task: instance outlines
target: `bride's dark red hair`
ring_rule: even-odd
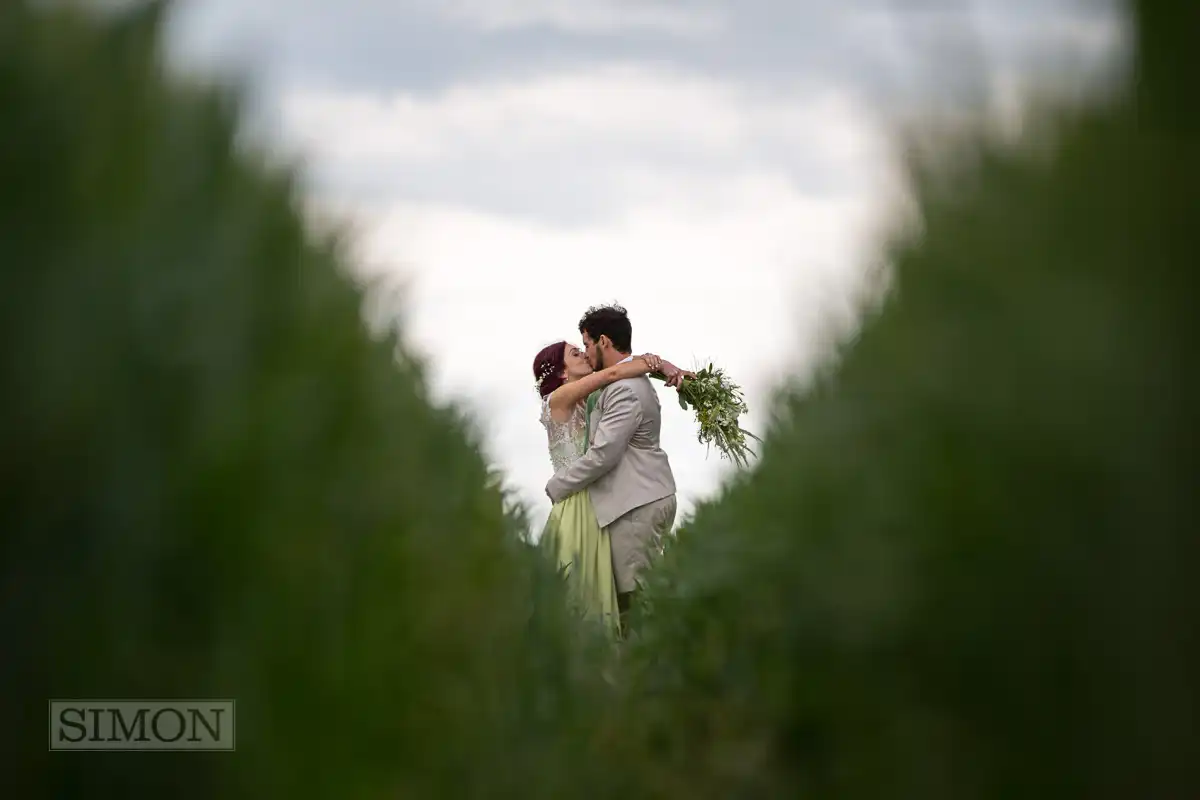
[[[561,341],[544,347],[536,356],[533,363],[533,372],[535,381],[540,381],[538,389],[541,396],[545,397],[563,384],[564,380],[566,341]]]

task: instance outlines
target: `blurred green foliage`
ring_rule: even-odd
[[[1167,61],[1192,63],[1188,73],[1137,71],[1143,79],[1105,99],[1049,113],[1017,144],[981,134],[912,161],[919,218],[890,245],[891,293],[884,304],[866,309],[864,324],[812,388],[783,397],[755,474],[701,507],[660,567],[639,630],[629,690],[644,740],[662,748],[655,779],[683,796],[944,797],[1192,797],[1200,790],[1200,548],[1196,524],[1196,268],[1200,263],[1200,138],[1187,117],[1153,98],[1176,99],[1200,58],[1177,49]],[[1188,11],[1151,3],[1155,25],[1181,24]]]
[[[564,737],[560,723],[598,681],[583,642],[552,599],[555,588],[516,531],[462,416],[429,403],[416,361],[390,341],[371,341],[361,321],[361,293],[345,275],[337,238],[304,224],[292,172],[235,143],[239,103],[231,93],[165,76],[160,49],[161,5],[114,17],[10,2],[0,12],[0,195],[0,346],[4,351],[0,405],[3,660],[5,740],[0,759],[8,783],[41,795],[113,794],[213,797],[524,796],[534,778],[544,781],[543,796],[563,796],[543,760],[568,761],[587,739]],[[237,754],[47,754],[44,729],[49,698],[234,697],[239,705]]]
[[[632,639],[612,661],[602,642],[568,616],[556,575],[522,539],[529,524],[485,465],[470,421],[426,396],[421,365],[394,338],[370,338],[338,238],[304,221],[292,170],[237,142],[237,97],[164,73],[160,4],[109,17],[24,1],[0,5],[0,381],[0,623],[3,634],[0,764],[14,797],[143,794],[189,797],[1195,797],[1200,791],[1200,589],[1195,588],[1194,267],[1200,260],[1200,150],[1186,99],[1198,54],[1178,31],[1192,12],[1171,2],[1140,2],[1142,48],[1126,92],[1048,116],[1044,130],[1014,145],[979,137],[912,164],[920,220],[890,246],[891,290],[812,388],[784,393],[757,466],[690,518],[653,575]],[[235,754],[47,753],[45,703],[51,698],[236,697],[239,747]]]

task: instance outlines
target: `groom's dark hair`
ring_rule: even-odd
[[[592,307],[584,314],[579,323],[579,330],[581,334],[586,332],[592,341],[598,341],[603,334],[608,337],[617,351],[628,354],[631,350],[632,329],[626,309],[616,304]]]

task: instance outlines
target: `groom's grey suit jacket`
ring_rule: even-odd
[[[649,378],[641,376],[614,382],[602,390],[590,418],[589,445],[587,452],[557,473],[547,484],[547,492],[554,503],[578,491],[588,488],[600,527],[604,527],[633,509],[674,494],[676,489],[667,454],[660,448],[661,404]]]

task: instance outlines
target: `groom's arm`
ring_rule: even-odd
[[[622,381],[609,385],[604,398],[604,406],[593,441],[586,453],[551,478],[546,487],[546,491],[552,502],[557,502],[587,487],[614,468],[623,455],[636,429],[639,416],[639,407],[636,395],[632,388]]]

